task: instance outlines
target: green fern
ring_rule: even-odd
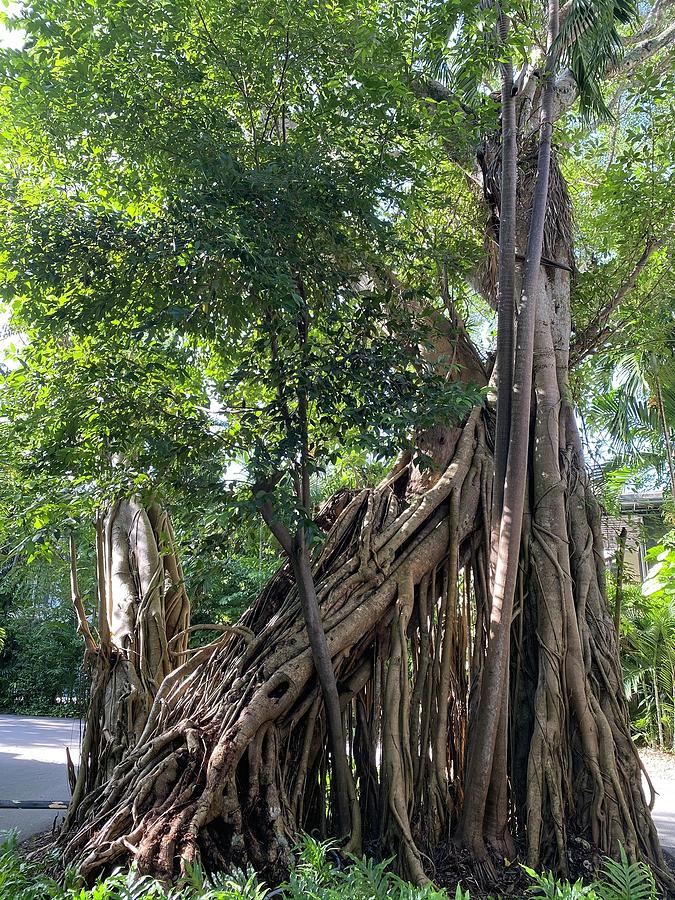
[[[534,883],[530,887],[528,893],[532,896],[541,900],[582,900],[597,900],[598,896],[593,885],[585,885],[580,879],[572,884],[563,879],[558,879],[551,871],[538,873],[531,868],[524,865],[520,867],[531,877]]]
[[[600,900],[657,900],[657,892],[654,878],[649,868],[642,862],[629,863],[625,850],[621,846],[619,862],[608,858],[602,868],[602,879],[597,888],[597,895]]]

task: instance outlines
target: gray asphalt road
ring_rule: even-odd
[[[663,847],[671,854],[675,856],[675,759],[672,755],[650,750],[642,750],[640,754],[651,779],[656,795],[652,815]],[[649,790],[643,780],[646,795],[649,799]]]
[[[65,747],[69,747],[74,763],[78,763],[80,735],[80,723],[76,720],[67,719],[0,716],[0,798],[14,800],[67,800],[69,796]],[[55,820],[56,813],[51,810],[0,810],[0,832],[17,827],[24,838],[51,828]]]

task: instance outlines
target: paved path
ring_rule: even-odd
[[[65,747],[69,747],[74,763],[78,763],[80,735],[80,724],[78,720],[11,716],[0,716],[0,798],[26,800],[67,800],[70,795],[68,784]],[[51,829],[57,815],[51,810],[0,810],[0,831],[18,827],[23,838]]]
[[[675,756],[651,750],[641,750],[640,754],[656,792],[656,796],[652,814],[663,847],[675,856]],[[645,792],[648,799],[650,795],[648,787],[644,784]]]

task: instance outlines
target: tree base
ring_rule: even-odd
[[[325,515],[333,521],[313,573],[330,651],[335,668],[357,802],[352,805],[349,849],[377,848],[380,857],[395,856],[397,870],[418,884],[437,877],[432,862],[447,853],[463,802],[467,724],[475,710],[487,640],[491,462],[484,414],[475,409],[463,429],[437,434],[444,467],[433,475],[404,460],[380,487],[337,500]],[[169,881],[197,856],[211,870],[253,866],[269,884],[285,878],[301,831],[326,839],[336,833],[324,712],[298,599],[289,571],[281,569],[239,623],[163,679],[141,737],[107,781],[84,799],[59,840],[64,859],[90,879],[116,865],[136,862],[141,870]],[[569,869],[568,851],[579,836],[611,855],[621,845],[664,872],[663,859],[639,781],[639,759],[630,741],[625,704],[621,701],[618,653],[601,585],[599,534],[585,480],[576,469],[569,496],[575,619],[585,634],[581,673],[606,781],[600,789],[567,681],[558,681],[566,750],[540,747],[534,722],[542,722],[541,624],[536,625],[551,599],[526,579],[512,633],[510,752],[511,831],[519,841],[527,828],[529,862]],[[475,873],[492,864],[475,863]]]

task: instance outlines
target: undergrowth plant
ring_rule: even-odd
[[[601,879],[596,889],[599,900],[656,900],[658,893],[653,875],[648,866],[641,862],[630,863],[623,847],[620,847],[620,861],[606,859],[602,869]]]
[[[85,887],[75,871],[66,872],[63,885],[44,873],[38,865],[23,860],[17,852],[17,833],[10,833],[0,845],[0,900],[471,900],[470,893],[458,885],[454,892],[445,892],[431,885],[420,887],[403,880],[390,870],[391,860],[378,861],[354,856],[343,857],[332,842],[320,842],[306,835],[298,848],[298,861],[287,881],[277,888],[269,889],[252,871],[227,874],[208,875],[199,864],[186,864],[185,875],[175,887],[167,888],[152,878],[140,875],[133,870],[114,874],[89,888]],[[527,867],[522,867],[533,880],[527,895],[542,900],[657,900],[658,895],[651,871],[642,863],[630,863],[623,849],[619,861],[606,860],[599,880],[591,884],[573,883],[557,878],[552,872],[539,873]]]
[[[589,900],[657,900],[658,894],[654,878],[649,868],[642,862],[630,863],[623,847],[620,847],[620,860],[605,859],[598,881],[585,885],[580,879],[573,883],[557,878],[551,871],[539,873],[523,865],[524,870],[534,881],[529,890],[530,896],[544,900],[580,900],[585,897]]]
[[[42,872],[38,866],[22,860],[16,851],[16,834],[11,834],[0,846],[0,900],[450,900],[450,895],[431,886],[417,887],[403,880],[390,871],[391,860],[378,861],[350,856],[345,860],[338,854],[335,845],[305,837],[298,849],[298,861],[287,882],[273,890],[265,886],[253,872],[209,875],[197,864],[186,864],[186,874],[175,887],[168,890],[155,880],[132,871],[113,875],[86,889],[74,871],[66,874],[63,887]],[[470,895],[458,886],[451,900],[470,900]]]

